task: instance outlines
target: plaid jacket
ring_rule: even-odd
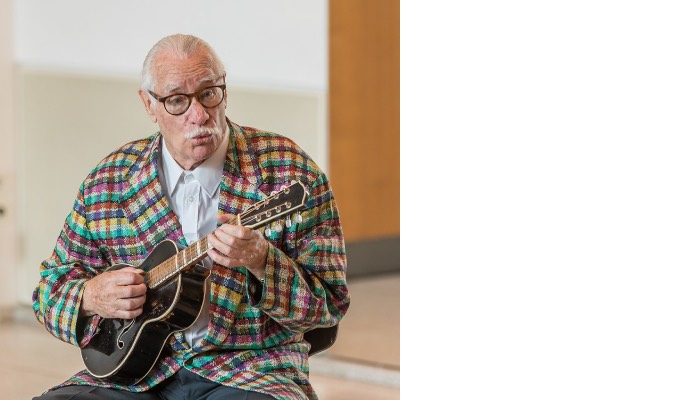
[[[346,262],[344,242],[337,209],[327,177],[296,143],[280,135],[234,124],[229,121],[231,137],[220,188],[219,213],[239,214],[251,205],[295,179],[304,183],[310,194],[301,222],[279,232],[273,231],[263,285],[248,276],[245,268],[230,269],[214,264],[211,271],[210,324],[202,345],[193,352],[180,331],[171,336],[158,362],[144,380],[133,386],[119,386],[106,379],[96,379],[83,370],[60,385],[85,384],[144,392],[163,381],[183,367],[201,376],[228,386],[269,394],[279,399],[317,399],[308,379],[308,346],[301,335],[310,328],[336,325],[348,309],[350,300],[345,278]],[[86,281],[116,263],[140,264],[156,244],[168,238],[186,245],[179,222],[163,193],[157,171],[161,134],[126,144],[102,160],[85,179],[59,236],[52,256],[41,264],[39,283],[33,294],[33,308],[37,318],[51,334],[64,341],[81,347],[87,344],[95,333],[100,317],[79,318],[79,307]]]

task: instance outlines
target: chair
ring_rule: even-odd
[[[335,343],[337,337],[338,325],[324,328],[316,328],[304,333],[304,338],[310,345],[309,356],[316,354],[329,348]]]

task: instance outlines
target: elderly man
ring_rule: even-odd
[[[296,399],[317,398],[308,380],[308,345],[303,339],[304,331],[336,325],[350,306],[345,278],[346,262],[343,237],[335,201],[326,175],[293,141],[280,135],[237,125],[224,115],[227,103],[224,66],[209,45],[197,37],[177,34],[163,38],[155,44],[144,61],[142,86],[138,93],[150,118],[161,129],[156,135],[124,145],[103,159],[84,180],[50,258],[42,262],[39,283],[32,298],[36,318],[57,338],[80,347],[87,368],[36,399]],[[303,186],[304,200],[299,209],[302,218],[288,218],[258,226],[241,221],[240,216],[261,207],[294,184]],[[266,212],[268,217],[284,208],[278,206]]]

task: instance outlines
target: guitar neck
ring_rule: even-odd
[[[205,236],[176,254],[157,266],[146,272],[144,279],[146,284],[150,288],[155,288],[182,271],[194,265],[206,257],[209,246],[206,235]]]

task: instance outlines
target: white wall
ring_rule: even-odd
[[[211,44],[227,66],[231,83],[238,85],[296,89],[327,90],[327,0],[199,0],[117,0],[108,2],[79,0],[15,0],[15,35],[16,61],[23,66],[58,68],[78,72],[121,74],[133,75],[139,73],[143,58],[153,43],[162,37],[174,33],[189,33],[199,36]]]
[[[0,144],[0,198],[0,207],[4,211],[0,216],[0,321],[5,316],[7,310],[13,306],[17,293],[16,286],[17,272],[14,266],[16,261],[15,256],[16,242],[17,238],[15,234],[16,226],[16,212],[15,208],[16,200],[14,188],[15,182],[15,158],[14,145],[15,141],[14,128],[14,114],[12,72],[13,68],[12,29],[13,25],[11,17],[13,3],[0,1],[0,89]]]

